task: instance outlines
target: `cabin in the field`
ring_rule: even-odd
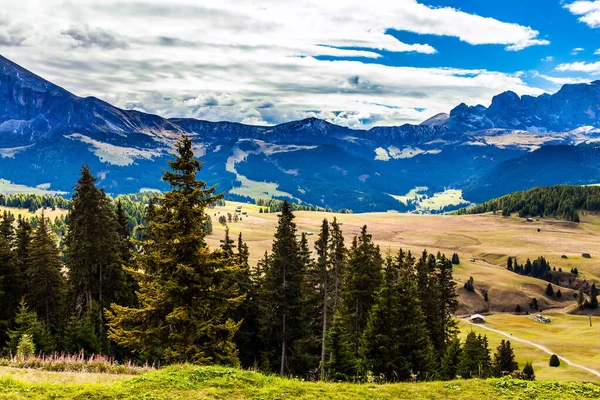
[[[471,315],[470,320],[473,323],[485,323],[485,318],[483,315],[479,314],[473,314],[475,315]]]

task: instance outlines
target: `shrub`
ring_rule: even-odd
[[[550,359],[549,363],[550,367],[559,367],[560,365],[560,361],[557,355],[556,354],[552,354],[550,358]]]
[[[515,309],[516,314],[517,313],[521,313],[522,311],[522,309],[520,305],[518,303]]]
[[[522,373],[522,375],[523,379],[528,380],[535,380],[535,375],[533,367],[531,362],[527,362],[524,367]]]
[[[35,352],[35,346],[32,335],[28,334],[23,334],[20,339],[17,348],[17,353],[19,357],[27,357],[33,355]]]

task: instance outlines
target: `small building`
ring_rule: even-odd
[[[308,236],[312,236],[313,234],[313,233],[309,231],[304,233]]]
[[[544,317],[543,315],[539,314],[537,314],[536,317],[537,321],[543,323],[549,323],[551,322],[550,318]]]
[[[526,218],[527,222],[534,222],[534,219],[532,218],[527,218],[527,220]]]
[[[471,315],[470,320],[473,323],[485,323],[485,318],[483,315],[479,314],[473,314],[475,315]]]

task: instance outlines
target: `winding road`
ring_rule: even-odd
[[[581,369],[594,375],[600,378],[600,372],[596,370],[589,368],[573,362],[566,358],[552,351],[548,348],[539,344],[526,340],[496,329],[488,327],[482,324],[475,324],[468,320],[469,319],[464,319],[464,321],[471,325],[481,328],[503,335],[511,340],[516,341],[532,346],[541,350],[550,355],[556,354],[560,360],[575,368]]]

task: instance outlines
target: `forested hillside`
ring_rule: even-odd
[[[489,212],[501,212],[505,216],[515,213],[522,217],[551,216],[562,218],[572,221],[579,222],[579,216],[576,210],[595,211],[600,210],[600,186],[586,186],[557,185],[549,187],[536,187],[526,191],[518,191],[483,203],[472,207],[459,210],[457,214],[477,214]]]
[[[211,249],[206,245],[208,209],[223,198],[195,176],[203,165],[193,157],[192,140],[184,139],[177,144],[177,153],[164,177],[172,190],[150,196],[144,211],[140,208],[147,198],[129,198],[143,222],[139,240],[134,240],[121,198],[113,201],[96,186],[96,179],[85,165],[70,202],[63,252],[59,248],[45,218],[40,218],[33,229],[22,219],[15,230],[11,220],[3,218],[0,231],[0,320],[0,340],[5,353],[21,354],[61,352],[110,355],[118,360],[132,360],[160,365],[182,363],[234,365],[313,380],[392,381],[487,377],[517,370],[511,343],[503,341],[492,361],[487,339],[471,332],[463,343],[457,339],[457,325],[453,315],[458,306],[452,260],[441,254],[433,255],[425,251],[417,257],[406,251],[385,255],[373,241],[366,225],[348,244],[336,219],[323,221],[313,249],[309,248],[306,235],[297,233],[294,214],[288,202],[282,203],[272,247],[254,269],[248,263],[249,250],[242,235],[233,239],[227,230],[219,248]],[[518,377],[533,378],[532,370],[528,369]]]

